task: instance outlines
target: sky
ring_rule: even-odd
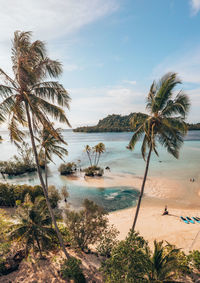
[[[14,0],[0,0],[0,66],[11,75],[11,41],[15,30],[33,31],[33,40],[39,39],[46,42],[50,59],[56,59],[62,62],[64,71],[60,81],[68,91],[71,97],[70,111],[66,111],[72,127],[83,125],[93,125],[109,114],[128,114],[132,112],[145,111],[145,100],[151,84],[154,79],[158,80],[168,71],[177,72],[183,83],[180,87],[190,98],[192,106],[188,118],[188,122],[200,122],[200,116],[200,0],[56,0]]]

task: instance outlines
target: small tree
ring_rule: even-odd
[[[64,215],[66,216],[65,221],[66,225],[71,233],[74,243],[77,246],[83,250],[86,250],[90,244],[94,244],[100,240],[102,234],[106,229],[108,225],[108,221],[107,214],[104,209],[95,204],[94,202],[87,199],[85,199],[83,203],[83,209],[79,211],[73,211],[67,210]]]
[[[129,233],[128,237],[124,241],[120,241],[112,250],[111,257],[102,263],[102,270],[104,273],[106,283],[131,283],[136,282],[140,283],[147,282],[146,272],[149,268],[149,259],[146,250],[148,250],[148,244],[138,233],[132,232],[134,233]]]
[[[56,235],[55,230],[51,226],[52,222],[44,198],[42,197],[37,198],[33,204],[31,201],[29,195],[27,195],[25,200],[23,204],[18,207],[16,215],[17,220],[17,224],[11,226],[12,230],[9,237],[13,240],[19,240],[25,246],[26,254],[28,254],[28,252],[32,247],[35,252],[36,250],[36,246],[39,251],[41,258],[42,256],[42,250],[49,245],[53,238],[55,239]]]

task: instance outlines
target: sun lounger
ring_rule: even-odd
[[[188,220],[185,219],[185,218],[181,216],[181,218],[180,216],[181,220],[187,224],[189,224]]]
[[[186,217],[186,218],[190,223],[195,224],[195,223],[190,217]]]
[[[200,220],[197,219],[197,217],[192,217],[192,219],[198,223],[200,223]]]

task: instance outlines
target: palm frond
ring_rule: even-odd
[[[61,106],[65,106],[69,109],[70,96],[69,95],[62,85],[57,82],[43,82],[33,87],[33,91],[35,94],[37,96],[43,99],[47,99],[52,101],[52,102],[56,101],[57,104]]]

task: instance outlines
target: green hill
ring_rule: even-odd
[[[110,115],[109,115],[101,120],[99,120],[98,124],[95,126],[87,126],[79,127],[73,130],[75,132],[85,132],[89,133],[96,132],[128,132],[132,130],[130,124],[130,119],[133,117],[134,113],[131,113],[131,114],[123,116],[114,114]],[[200,123],[196,123],[198,124],[188,124],[189,128],[189,130],[200,130]]]

